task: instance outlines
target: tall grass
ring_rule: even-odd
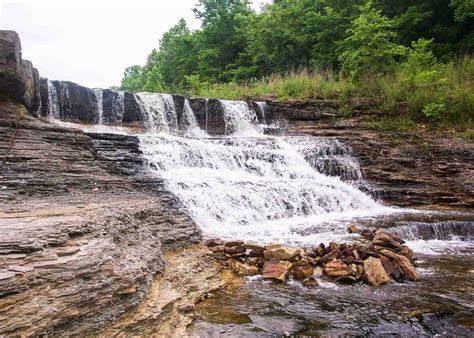
[[[199,86],[199,90],[191,88],[187,94],[194,96],[226,98],[224,99],[289,100],[328,99],[341,101],[341,107],[352,99],[363,97],[376,99],[380,104],[376,108],[385,113],[385,117],[404,115],[405,119],[433,125],[441,125],[449,123],[461,129],[472,128],[474,111],[474,59],[470,57],[463,57],[442,65],[434,78],[428,83],[415,84],[407,82],[400,70],[394,73],[366,76],[356,82],[341,73],[328,71],[311,71],[307,69],[302,69],[283,75],[273,75],[265,79],[250,81],[243,83],[228,83],[204,86]],[[444,110],[435,118],[424,116],[423,111],[430,103],[443,102]]]

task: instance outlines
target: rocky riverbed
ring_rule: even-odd
[[[261,274],[263,279],[285,282],[291,274],[293,279],[302,281],[303,285],[310,286],[318,286],[318,282],[315,277],[323,275],[339,283],[351,284],[359,281],[363,281],[373,286],[378,286],[392,282],[417,281],[421,278],[413,265],[414,261],[413,252],[400,237],[379,229],[372,230],[358,228],[355,224],[348,228],[348,233],[360,234],[361,238],[356,239],[356,243],[321,243],[317,246],[301,248],[295,247],[287,247],[280,244],[272,244],[262,245],[236,240],[225,242],[219,239],[206,240],[206,244],[213,253],[215,258],[220,261],[222,265],[231,268],[238,276],[253,276]]]
[[[267,103],[272,110],[267,117],[287,117],[289,135],[314,136],[331,140],[319,155],[322,167],[360,159],[360,170],[353,181],[341,183],[348,191],[359,194],[355,186],[394,205],[446,209],[441,212],[410,212],[383,217],[359,217],[360,229],[351,227],[352,235],[345,232],[346,222],[334,222],[295,230],[295,239],[313,236],[320,231],[341,231],[352,240],[302,246],[292,243],[272,245],[244,242],[236,238],[223,240],[212,239],[202,244],[203,235],[183,201],[170,191],[169,181],[154,170],[160,163],[150,165],[141,147],[144,118],[135,114],[138,108],[130,104],[132,93],[125,93],[123,111],[122,122],[134,129],[84,126],[51,119],[48,106],[42,105],[38,73],[29,62],[22,59],[18,36],[13,31],[0,33],[0,74],[0,226],[0,334],[7,336],[62,336],[66,335],[133,336],[277,335],[290,334],[323,335],[371,334],[384,335],[472,334],[472,200],[473,142],[438,140],[431,136],[369,131],[353,120],[341,119],[334,122],[315,122],[325,113],[317,103]],[[210,131],[212,136],[200,143],[201,149],[232,150],[229,162],[239,160],[244,168],[254,171],[279,161],[284,172],[291,157],[271,139],[253,140],[244,147],[235,139],[213,135],[228,132],[222,100],[195,99],[189,101],[196,114],[197,126]],[[94,91],[78,85],[59,81],[52,84],[56,92],[64,88],[63,117],[68,121],[99,121],[99,112]],[[113,107],[123,95],[110,91],[104,95],[104,121],[120,124]],[[185,98],[168,95],[175,104],[178,128],[184,112]],[[171,141],[187,150],[184,157],[193,159],[198,145],[191,146],[183,139]],[[237,102],[233,105],[249,112],[249,103]],[[155,149],[158,153],[169,148],[164,141]],[[368,178],[368,188],[357,184],[363,178]],[[218,174],[211,190],[224,180]],[[218,208],[222,200],[212,200]],[[179,171],[172,167],[166,174]],[[341,172],[332,169],[325,174]],[[243,195],[231,201],[246,199]],[[193,169],[187,177],[195,177]]]

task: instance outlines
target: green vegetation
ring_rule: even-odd
[[[162,36],[159,47],[151,52],[144,66],[131,66],[126,69],[121,84],[121,90],[134,91],[171,92],[197,96],[218,97],[232,99],[252,98],[299,99],[338,99],[345,114],[350,114],[350,100],[359,97],[374,98],[379,104],[376,108],[386,113],[369,124],[372,128],[398,130],[413,130],[422,124],[438,130],[454,127],[469,136],[473,127],[474,95],[474,61],[470,55],[474,49],[474,1],[467,0],[275,0],[257,13],[252,10],[248,0],[199,0],[193,11],[202,23],[201,29],[191,32],[183,19]]]

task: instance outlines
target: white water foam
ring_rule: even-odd
[[[98,88],[94,88],[93,91],[96,98],[97,104],[97,110],[98,120],[97,124],[99,125],[103,125],[103,93],[102,89]]]
[[[243,101],[237,101],[221,100],[221,102],[224,112],[226,135],[235,134],[241,136],[257,136],[261,134],[260,130],[257,127],[257,123],[258,121],[256,113],[251,109],[249,107],[247,103]]]
[[[163,94],[149,93],[143,92],[145,93],[137,93],[136,96],[138,99],[139,106],[142,117],[143,116],[146,126],[147,131],[154,134],[161,132],[169,133],[170,129],[167,122],[166,113],[166,109],[165,100]]]
[[[316,171],[293,146],[282,138],[261,136],[257,138],[245,137],[234,133],[232,138],[227,137],[216,139],[188,139],[165,134],[141,136],[141,148],[150,165],[166,181],[168,189],[177,195],[206,234],[226,238],[237,238],[261,242],[310,243],[317,241],[327,241],[347,236],[344,223],[356,217],[374,216],[393,212],[393,209],[384,207],[367,195],[336,177],[330,177]],[[248,131],[247,126],[240,131],[245,135]]]
[[[48,92],[48,118],[51,119],[60,119],[59,103],[56,89],[50,80],[47,80]]]

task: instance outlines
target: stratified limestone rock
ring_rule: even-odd
[[[40,99],[39,74],[30,61],[23,60],[21,54],[21,44],[17,33],[13,31],[0,30],[0,95],[7,97],[18,103],[24,104],[28,110],[33,116],[37,116],[38,110],[40,106]]]
[[[76,129],[67,129],[43,122],[26,114],[23,106],[11,102],[0,105],[0,167],[0,215],[10,215],[0,219],[0,335],[90,335],[142,301],[154,277],[164,269],[163,251],[198,241],[202,238],[199,230],[187,215],[183,213],[175,197],[164,189],[163,181],[158,177],[149,175],[143,163],[136,138],[128,135],[86,134]]]
[[[372,286],[377,286],[389,283],[390,279],[385,270],[380,260],[376,258],[370,257],[364,261],[364,268],[367,280]]]

